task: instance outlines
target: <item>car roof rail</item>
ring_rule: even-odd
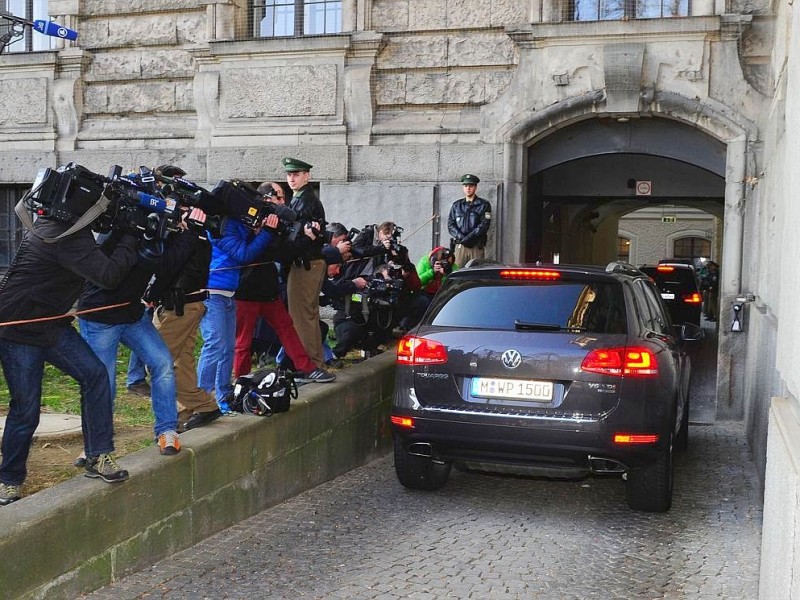
[[[502,265],[503,263],[499,261],[491,259],[479,258],[473,258],[469,260],[464,265],[459,268],[466,268],[484,266]]]
[[[636,267],[629,263],[622,261],[612,261],[607,264],[605,271],[608,273],[626,273],[631,275],[635,275],[640,273]]]

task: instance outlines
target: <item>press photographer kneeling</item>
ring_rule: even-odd
[[[328,279],[323,286],[322,304],[331,304],[336,310],[333,321],[337,344],[332,348],[336,358],[343,358],[351,349],[360,348],[369,354],[377,352],[379,346],[392,338],[394,329],[409,317],[413,305],[411,299],[413,293],[421,288],[413,263],[409,263],[399,266],[394,263],[379,265],[372,275],[350,279],[338,274],[341,259],[338,249],[326,245],[324,254],[329,265]]]

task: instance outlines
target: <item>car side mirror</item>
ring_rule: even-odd
[[[698,341],[704,339],[705,333],[701,326],[690,323],[680,323],[673,326],[680,341]]]

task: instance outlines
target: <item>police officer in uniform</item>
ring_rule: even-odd
[[[288,184],[293,193],[290,208],[296,213],[297,219],[306,227],[311,226],[315,233],[315,238],[312,242],[307,236],[297,236],[305,246],[297,249],[296,257],[290,268],[287,283],[288,309],[297,332],[309,357],[320,370],[325,366],[319,324],[319,297],[326,274],[326,265],[322,251],[325,241],[326,222],[324,208],[315,191],[309,183],[312,165],[295,158],[286,157],[282,161]]]
[[[491,223],[491,207],[488,201],[477,196],[477,185],[481,180],[473,174],[466,174],[461,179],[465,197],[456,201],[451,207],[448,220],[448,230],[455,245],[455,263],[460,266],[464,266],[470,260],[476,258],[480,259],[484,258],[488,230]]]

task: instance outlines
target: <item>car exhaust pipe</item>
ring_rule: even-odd
[[[597,474],[609,474],[624,473],[627,469],[626,465],[619,461],[613,459],[598,457],[589,455],[588,458],[589,466],[592,473]]]
[[[407,450],[410,455],[423,457],[428,458],[433,458],[433,449],[431,444],[426,442],[417,442],[410,445]]]

